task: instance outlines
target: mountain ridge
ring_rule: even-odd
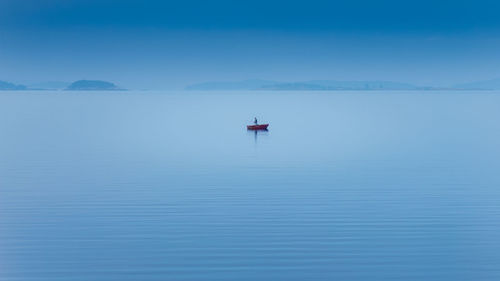
[[[77,80],[69,85],[65,90],[71,91],[74,90],[80,91],[109,90],[125,90],[112,83],[107,81],[99,80]]]
[[[466,83],[455,84],[453,87],[455,88],[464,89],[468,89],[473,90],[477,89],[486,90],[499,90],[500,88],[500,78],[495,78],[497,79],[482,80]]]
[[[0,90],[26,90],[27,88],[25,85],[17,84],[12,83],[4,81],[0,81]]]
[[[407,83],[384,81],[348,81],[326,80],[313,80],[298,82],[281,82],[266,80],[257,80],[229,81],[222,81],[206,82],[187,85],[186,90],[407,90],[428,89],[432,87],[422,87]]]

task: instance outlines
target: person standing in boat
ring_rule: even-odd
[[[256,116],[254,119],[254,124],[257,125],[258,123]]]

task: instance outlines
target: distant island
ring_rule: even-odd
[[[121,88],[110,82],[98,80],[79,80],[70,84],[65,90],[89,91],[101,90],[105,91],[114,90],[125,90]]]
[[[452,87],[454,88],[468,90],[479,90],[477,89],[484,90],[500,90],[500,79],[494,79],[490,80],[486,80],[467,83],[457,84]]]
[[[421,86],[408,83],[388,81],[362,81],[316,80],[293,82],[281,82],[269,80],[262,80],[258,79],[237,81],[215,81],[192,84],[185,87],[186,90],[209,91],[222,91],[226,90],[241,91],[316,91],[347,91],[352,90],[357,91],[406,90],[434,91],[441,90],[461,90],[465,91],[478,90],[500,90],[500,79],[494,79],[457,84],[450,86],[443,87],[429,86]],[[28,86],[0,80],[0,91],[33,90],[55,90],[78,91],[121,91],[126,90],[111,82],[100,80],[79,80],[72,83],[57,81],[52,81],[40,82],[28,84]]]
[[[207,82],[190,85],[185,89],[190,90],[287,90],[285,91],[296,90],[331,91],[332,90],[427,90],[444,89],[442,88],[426,87],[418,86],[407,83],[384,81],[345,81],[323,80],[314,80],[302,82],[281,82],[262,80],[243,80],[245,81],[233,82]]]
[[[312,81],[292,83],[280,83],[272,85],[267,85],[260,88],[263,90],[330,90],[416,90],[423,89],[425,88],[406,83],[391,82],[385,81],[343,81],[321,80],[312,80]]]
[[[0,90],[26,90],[27,88],[26,86],[22,85],[18,85],[13,83],[2,81],[0,81]]]

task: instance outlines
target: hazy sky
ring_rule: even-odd
[[[290,1],[257,0],[249,1],[202,0],[154,1],[119,0],[0,0],[0,80],[27,83],[46,81],[71,81],[79,79],[100,79],[113,81],[126,88],[147,89],[181,88],[190,83],[218,80],[264,79],[290,81],[317,79],[346,80],[390,80],[426,85],[443,85],[500,77],[500,1],[446,1],[432,0],[406,1],[402,0]]]

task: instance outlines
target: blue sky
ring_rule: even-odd
[[[317,79],[348,80],[383,80],[402,81],[425,85],[444,85],[500,77],[500,19],[497,15],[500,5],[498,1],[361,1],[261,1],[162,1],[26,0],[20,1],[0,0],[0,79],[23,83],[46,81],[70,81],[80,79],[108,79],[126,87],[140,89],[182,88],[185,84],[214,80],[264,79],[290,81]]]

